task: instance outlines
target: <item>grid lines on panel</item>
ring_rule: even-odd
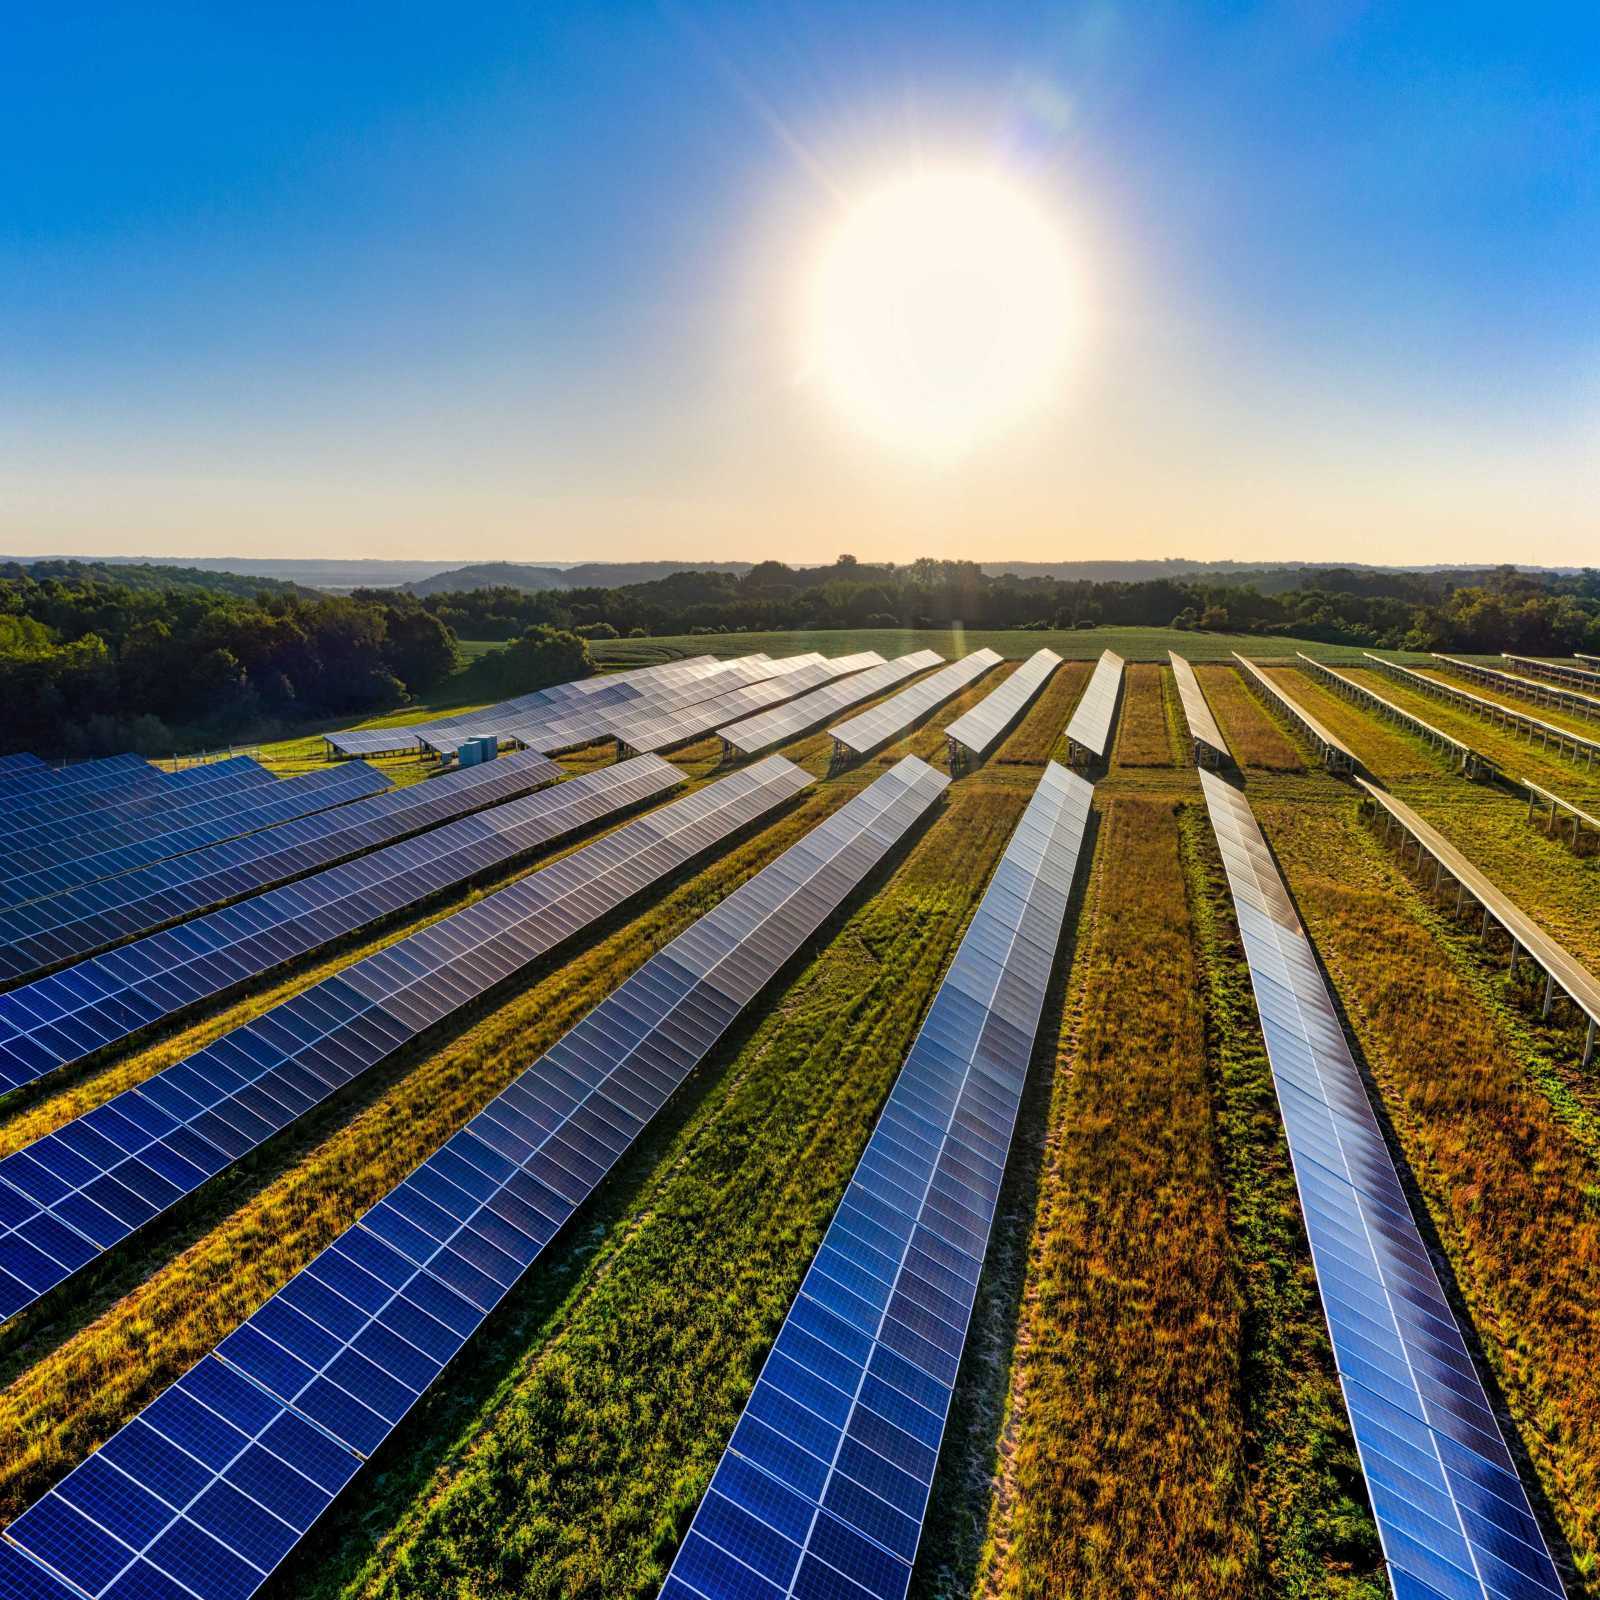
[[[247,1600],[411,1408],[747,1004],[933,804],[949,779],[909,757],[861,792],[654,955],[407,1178],[307,1265],[205,1358],[11,1524],[6,1538],[98,1600],[173,1596],[178,1581],[204,1600]]]
[[[809,784],[809,776],[777,757],[624,825],[619,830],[324,979],[72,1122],[0,1160],[0,1316],[11,1316],[400,1047]]]
[[[1169,658],[1189,734],[1195,745],[1210,752],[1214,760],[1223,763],[1232,762],[1231,752],[1213,714],[1193,667],[1186,659],[1169,650]]]
[[[781,1600],[785,1596],[858,1596],[902,1600],[908,1585],[1029,1062],[1087,828],[1094,790],[1083,778],[1051,763],[1020,820],[934,1000],[661,1591],[664,1600]]]
[[[1309,941],[1245,797],[1222,779],[1202,770],[1200,780],[1234,902],[1340,1382],[1395,1593],[1402,1600],[1559,1600],[1564,1591],[1462,1334],[1441,1287]]]

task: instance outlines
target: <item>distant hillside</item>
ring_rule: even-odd
[[[41,558],[24,561],[0,559],[0,579],[30,578],[38,582],[53,580],[69,583],[95,582],[117,584],[136,591],[162,592],[187,589],[252,598],[261,593],[293,593],[315,598],[321,591],[281,579],[190,567],[127,562],[78,561],[69,559]]]
[[[442,593],[468,592],[486,588],[507,587],[525,591],[566,590],[591,587],[618,588],[655,581],[686,571],[726,573],[741,577],[752,568],[750,562],[700,562],[659,561],[631,563],[589,563],[564,569],[511,563],[482,563],[440,573],[404,586],[419,597]]]
[[[351,559],[322,559],[264,558],[240,556],[178,557],[145,555],[137,556],[36,557],[0,556],[0,561],[33,566],[43,562],[79,559],[91,564],[121,568],[130,565],[154,565],[278,580],[317,590],[348,590],[358,587],[395,587],[445,570],[453,564],[450,560],[415,561]]]
[[[1315,586],[1319,574],[1442,574],[1464,584],[1476,581],[1495,568],[1484,566],[1428,565],[1377,565],[1331,562],[1320,563],[1213,561],[1167,558],[1100,561],[1030,562],[1025,561],[981,563],[983,572],[990,576],[1011,575],[1022,578],[1046,578],[1067,582],[1147,582],[1162,579],[1203,578],[1220,583],[1274,588]],[[1582,569],[1570,567],[1546,568],[1519,563],[1520,572],[1572,576]]]

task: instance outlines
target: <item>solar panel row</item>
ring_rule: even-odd
[[[1124,660],[1110,650],[1105,650],[1099,659],[1090,681],[1075,709],[1066,729],[1069,753],[1075,764],[1093,765],[1103,762],[1110,751],[1123,680]]]
[[[1466,708],[1491,722],[1526,734],[1531,744],[1536,741],[1544,748],[1554,747],[1559,753],[1592,768],[1596,757],[1600,755],[1600,741],[1575,732],[1454,685],[1431,677],[1365,650],[1364,657],[1408,685],[1445,702]]]
[[[798,736],[822,724],[838,712],[881,693],[918,672],[941,664],[943,658],[931,650],[922,650],[883,664],[874,651],[840,659],[844,662],[868,662],[863,670],[817,689],[789,703],[717,728],[728,755],[753,755]]]
[[[973,683],[1003,659],[997,652],[987,648],[972,652],[888,700],[828,729],[837,754],[866,755],[891,739],[901,735],[927,714]]]
[[[974,707],[952,721],[945,730],[952,761],[958,760],[960,751],[973,758],[981,758],[1043,688],[1062,660],[1054,651],[1042,649],[1033,654],[1002,683]]]
[[[63,1600],[42,1568],[68,1579],[92,1600],[247,1600],[389,1434],[748,1003],[930,807],[949,780],[910,758],[885,774],[661,950],[374,1208],[309,1264],[216,1349],[8,1527],[7,1538],[40,1567],[9,1573],[18,1594],[34,1600]]]
[[[654,798],[683,780],[677,770],[653,758],[579,776],[554,788],[471,815],[133,943],[0,997],[0,1084],[26,1082],[382,919],[645,799]]]
[[[1232,764],[1232,753],[1219,727],[1192,666],[1186,659],[1169,650],[1169,657],[1190,737],[1196,764],[1203,767],[1220,767]]]
[[[708,654],[658,665],[579,680],[522,695],[481,710],[399,728],[358,729],[326,737],[330,754],[355,755],[417,751],[425,738],[436,748],[452,747],[478,732],[492,731],[488,724],[504,720],[526,721],[589,704],[602,705],[624,700],[656,687],[687,681],[714,671],[724,664]]]
[[[717,843],[793,796],[812,781],[802,770],[776,757],[636,820],[510,886],[341,970],[102,1106],[0,1160],[0,1319],[12,1316],[403,1045]]]
[[[1313,745],[1329,771],[1356,771],[1361,765],[1354,755],[1325,725],[1289,694],[1280,683],[1270,677],[1255,663],[1234,652],[1233,658]]]
[[[1577,665],[1571,662],[1554,662],[1505,652],[1501,658],[1522,670],[1585,690],[1591,694],[1600,694],[1600,670]]]
[[[8,796],[5,816],[0,821],[0,832],[9,833],[55,818],[81,815],[143,795],[179,786],[182,774],[164,774],[137,756],[115,757],[61,769],[46,787]]]
[[[1562,1586],[1451,1306],[1443,1293],[1309,942],[1245,797],[1221,779],[1202,771],[1201,782],[1235,905],[1339,1376],[1397,1600],[1469,1600],[1475,1596],[1560,1600]]]
[[[1379,714],[1421,736],[1436,748],[1447,753],[1456,769],[1470,777],[1497,773],[1499,769],[1493,761],[1472,747],[1438,729],[1431,724],[1328,665],[1297,651],[1297,658],[1303,667],[1345,698],[1377,710]]]
[[[1563,685],[1510,673],[1433,651],[1433,659],[1442,665],[1467,677],[1471,681],[1545,705],[1553,705],[1591,719],[1600,717],[1600,697],[1570,685]]]
[[[37,756],[29,752],[16,752],[0,756],[0,776],[9,778],[25,773],[34,774],[36,781],[43,781],[49,770],[45,763]]]
[[[443,821],[516,796],[561,775],[543,756],[511,757],[289,821],[262,832],[210,846],[0,914],[0,978],[26,976],[337,861]]]
[[[139,838],[142,830],[162,823],[173,810],[203,806],[212,801],[276,782],[275,775],[252,758],[240,756],[184,770],[183,775],[173,775],[179,787],[165,786],[85,817],[58,818],[17,829],[7,836],[19,848],[32,848],[47,840],[76,840],[87,828],[108,836],[105,846]],[[2,866],[9,873],[28,868],[14,868],[9,859]],[[190,772],[196,775],[192,781],[182,781]]]
[[[169,815],[181,825],[161,832],[153,818],[151,831],[131,842],[105,846],[113,831],[84,830],[69,857],[62,859],[60,842],[14,853],[17,861],[31,864],[22,874],[0,883],[0,905],[13,908],[233,838],[271,829],[282,823],[384,793],[392,787],[389,779],[363,761],[332,769],[312,771],[235,794],[212,798],[199,807],[177,806]]]
[[[614,732],[620,747],[638,752],[670,748],[709,733],[732,720],[795,698],[854,669],[841,664],[852,658],[840,658],[838,662],[820,659],[775,676],[661,716],[640,718],[617,724]]]
[[[901,1599],[906,1593],[1021,1097],[1089,817],[1094,790],[1085,780],[1051,763],[1015,832],[938,992],[661,1591],[663,1600],[775,1600],[785,1595]]]

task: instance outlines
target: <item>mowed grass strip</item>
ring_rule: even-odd
[[[1089,923],[1081,937],[1082,1015],[1074,1037],[1064,1037],[1011,1385],[1012,1398],[982,1594],[995,1596],[1248,1596],[1259,1592],[1260,1546],[1249,1502],[1240,1385],[1240,1298],[1215,1139],[1197,958],[1182,875],[1174,804],[1119,797],[1103,806]]]
[[[1126,668],[1121,707],[1112,760],[1113,769],[1132,767],[1166,767],[1174,764],[1169,734],[1162,682],[1164,669],[1152,663],[1133,663]]]
[[[1298,667],[1266,668],[1268,677],[1282,686],[1283,691],[1358,756],[1371,774],[1386,782],[1409,776],[1432,776],[1448,772],[1449,755],[1437,753],[1420,737],[1387,720],[1376,710],[1354,704]],[[1385,692],[1382,685],[1374,684],[1380,694]]]
[[[1346,1009],[1499,1390],[1579,1570],[1574,1593],[1600,1594],[1600,1366],[1592,1357],[1600,1342],[1600,1217],[1593,1159],[1528,1077],[1506,1032],[1429,927],[1420,902],[1349,808],[1266,807],[1261,819]]]
[[[0,1396],[0,1516],[8,1519],[196,1360],[445,1139],[658,948],[849,798],[849,789],[830,785],[686,881],[585,952],[570,958],[442,1044],[424,1043],[399,1058],[409,1071],[355,1118],[337,1101],[309,1114],[296,1128],[218,1176],[205,1190],[73,1283],[73,1294],[103,1297],[102,1276],[125,1292],[98,1317],[22,1372]],[[174,1237],[193,1241],[169,1261]],[[285,1149],[298,1154],[298,1163],[281,1170]]]
[[[952,790],[945,812],[742,1045],[700,1110],[667,1147],[565,1306],[541,1326],[505,1338],[487,1373],[451,1373],[451,1383],[486,1378],[470,1415],[398,1440],[393,1466],[285,1578],[284,1593],[315,1596],[562,1596],[612,1600],[653,1595],[735,1422],[991,868],[1026,803],[1022,791],[988,791],[975,784]]]
[[[1200,665],[1195,668],[1199,683],[1239,766],[1247,771],[1294,772],[1305,770],[1305,761],[1298,748],[1248,688],[1236,667],[1229,665]]]
[[[1335,1368],[1250,978],[1215,837],[1203,807],[1188,806],[1181,816],[1184,864],[1201,962],[1219,1161],[1243,1299],[1241,1368],[1247,1468],[1262,1547],[1262,1593],[1287,1600],[1387,1600],[1381,1552]]]
[[[1000,741],[991,759],[992,764],[998,767],[1018,765],[1040,766],[1056,749],[1072,710],[1081,696],[1092,669],[1090,662],[1068,661],[1058,667],[1018,722]]]

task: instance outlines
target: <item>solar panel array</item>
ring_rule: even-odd
[[[1303,666],[1347,699],[1372,707],[1385,717],[1417,733],[1436,748],[1447,753],[1458,770],[1469,777],[1498,773],[1497,764],[1474,748],[1436,728],[1431,724],[1329,666],[1297,651],[1297,657]]]
[[[26,976],[159,927],[180,918],[295,877],[440,822],[513,797],[561,775],[558,767],[543,756],[512,756],[468,773],[453,773],[283,823],[262,832],[210,846],[0,914],[0,978]]]
[[[45,774],[50,770],[39,757],[29,752],[17,752],[0,756],[0,777],[10,778],[29,773],[34,776],[35,781],[44,781]]]
[[[1444,702],[1464,707],[1493,723],[1518,730],[1528,736],[1530,744],[1536,741],[1546,748],[1553,747],[1562,755],[1568,755],[1575,761],[1583,759],[1586,767],[1592,768],[1596,756],[1600,756],[1600,740],[1594,739],[1432,677],[1365,650],[1365,658],[1405,683]]]
[[[885,663],[873,652],[841,659],[845,662],[866,662],[865,669],[815,690],[791,702],[716,729],[729,754],[753,755],[814,729],[840,711],[875,696],[923,670],[942,664],[943,658],[932,650],[921,650]]]
[[[905,732],[924,716],[972,684],[1003,659],[997,652],[986,648],[971,652],[888,700],[828,730],[838,753],[845,751],[862,757]]]
[[[87,830],[115,835],[108,843],[128,842],[164,825],[169,815],[277,783],[275,775],[252,758],[240,756],[193,768],[171,776],[173,782],[86,815],[59,817],[20,826],[13,825],[9,810],[4,824],[8,840],[27,848],[48,840],[74,840]],[[32,868],[5,860],[0,866],[7,876]]]
[[[1523,670],[1585,690],[1592,694],[1600,694],[1600,670],[1577,666],[1569,662],[1553,662],[1503,651],[1502,659]]]
[[[803,771],[775,756],[635,821],[461,911],[341,970],[75,1121],[0,1160],[0,1319],[13,1315],[394,1051],[715,844],[792,797],[812,781]]]
[[[1354,771],[1360,766],[1358,759],[1325,725],[1295,699],[1275,680],[1271,678],[1255,663],[1234,652],[1233,658],[1267,694],[1311,742],[1329,771]]]
[[[160,817],[147,817],[138,826],[94,828],[81,826],[69,856],[62,858],[63,839],[28,845],[10,844],[6,853],[26,870],[0,883],[0,906],[15,907],[230,839],[273,828],[282,823],[384,793],[392,787],[390,780],[362,761],[340,767],[309,772],[234,794],[213,795],[199,804],[174,807],[166,819],[179,825],[164,829]]]
[[[1066,731],[1070,751],[1075,760],[1091,763],[1104,762],[1110,749],[1123,679],[1124,665],[1123,658],[1106,649],[1099,659],[1088,685],[1074,710]]]
[[[1571,686],[1533,679],[1433,651],[1432,658],[1442,665],[1488,687],[1545,705],[1553,705],[1591,719],[1600,717],[1600,697]]]
[[[1310,944],[1245,798],[1221,779],[1203,771],[1200,778],[1235,905],[1339,1376],[1395,1594],[1402,1600],[1446,1600],[1487,1596],[1559,1600],[1564,1591],[1472,1359],[1431,1262]]]
[[[539,690],[476,711],[399,727],[353,730],[328,736],[325,741],[331,754],[351,756],[418,751],[426,740],[432,749],[453,748],[466,738],[494,730],[494,723],[523,722],[584,707],[619,703],[650,691],[708,675],[726,665],[710,655],[702,655],[649,667],[596,676]]]
[[[52,781],[42,788],[34,786],[8,793],[5,815],[0,821],[0,832],[9,833],[53,818],[83,815],[139,796],[178,786],[182,774],[165,774],[135,755],[86,762],[52,773]],[[12,782],[27,784],[26,778]]]
[[[906,1594],[1022,1092],[1089,817],[1093,791],[1087,781],[1051,763],[1016,830],[939,990],[674,1562],[661,1600],[780,1600],[784,1595],[900,1599]]]
[[[15,1549],[98,1600],[247,1600],[415,1403],[746,1005],[934,802],[949,780],[910,757],[889,771],[657,953],[400,1185],[329,1246],[205,1358],[8,1527]],[[12,1562],[17,1593],[61,1600],[61,1588],[25,1587]]]
[[[1042,689],[1062,661],[1061,657],[1049,649],[1039,649],[981,702],[952,721],[945,730],[952,757],[960,750],[975,758],[983,756]]]
[[[1192,743],[1197,765],[1216,767],[1232,764],[1232,753],[1216,721],[1193,667],[1186,659],[1169,650],[1169,658]]]
[[[655,757],[584,774],[547,791],[476,813],[115,950],[0,996],[0,1082],[12,1088],[371,924],[643,800],[656,797],[682,781],[681,773]]]

